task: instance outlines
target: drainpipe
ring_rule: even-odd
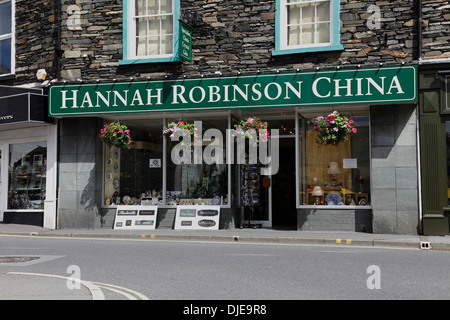
[[[419,216],[418,233],[423,235],[423,224],[422,195],[421,176],[422,174],[421,169],[420,134],[420,127],[419,102],[417,102],[416,115],[416,131],[417,151],[417,155],[418,181],[417,186],[418,184],[418,202]],[[422,27],[423,23],[422,16],[422,0],[418,0],[418,61],[420,65],[422,58]]]
[[[57,0],[57,34],[56,45],[57,65],[57,76],[56,74],[57,81],[61,81],[61,58],[63,53],[61,49],[61,1],[63,0]]]
[[[419,64],[422,59],[422,27],[423,23],[422,16],[422,0],[418,0],[418,56]]]

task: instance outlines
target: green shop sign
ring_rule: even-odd
[[[274,107],[299,107],[329,105],[417,102],[417,66],[401,66],[397,67],[363,68],[328,71],[303,72],[280,74],[266,74],[246,76],[150,81],[114,82],[107,83],[54,85],[50,88],[49,115],[55,117],[87,115],[184,111]]]
[[[193,29],[188,25],[182,21],[180,20],[180,36],[179,55],[180,57],[190,62],[192,61],[192,39]]]

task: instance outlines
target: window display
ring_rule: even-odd
[[[14,144],[10,145],[9,150],[10,154],[9,165],[8,209],[28,209],[43,210],[46,191],[46,177],[47,155],[47,143],[43,141],[41,142]]]
[[[369,117],[364,115],[348,117],[348,126],[351,126],[351,134],[344,139],[330,143],[318,143],[320,133],[317,128],[316,120],[325,118],[334,123],[332,118],[336,116],[336,111],[329,118],[325,115],[319,115],[312,117],[300,117],[299,122],[300,127],[299,134],[299,145],[300,205],[349,206],[366,206],[370,204],[370,193],[369,124]],[[347,126],[343,122],[340,126]]]
[[[104,168],[104,205],[223,205],[228,204],[228,172],[225,160],[220,164],[215,163],[209,164],[204,160],[201,164],[185,163],[175,163],[171,157],[173,148],[177,146],[179,142],[172,142],[168,134],[166,137],[167,145],[165,158],[163,154],[163,133],[164,123],[159,119],[147,120],[131,120],[124,122],[130,130],[133,143],[132,147],[128,149],[105,145]],[[227,119],[219,120],[202,121],[203,132],[211,128],[219,130],[224,137],[228,123]],[[217,151],[218,149],[207,149],[211,142],[204,141],[202,147],[202,154],[207,153],[212,150]],[[165,200],[163,196],[164,189],[163,184],[163,169],[166,165],[165,178],[166,176]],[[221,154],[225,157],[225,146],[221,146],[222,150]],[[192,148],[191,158],[194,154]]]
[[[162,121],[147,120],[143,121],[133,120],[125,123],[128,127],[132,135],[133,143],[131,148],[129,149],[105,145],[104,168],[104,175],[105,205],[127,205],[150,204],[162,204],[162,165],[163,143],[161,132]]]
[[[194,150],[191,153],[191,164],[186,163],[176,164],[171,158],[172,150],[178,142],[171,142],[168,137],[167,160],[167,204],[182,205],[224,205],[228,204],[228,171],[225,159],[219,164],[215,163],[209,164],[205,161],[201,161],[201,164],[193,164]],[[228,126],[228,119],[222,120],[209,119],[201,121],[202,129],[202,133],[209,129],[215,129],[220,131],[224,139],[222,147],[214,144],[218,141],[213,136],[212,141],[202,141],[202,152],[203,156],[211,150],[211,157],[215,157],[215,152],[221,150],[221,154],[225,157],[226,135],[226,130]],[[214,150],[206,148],[210,145],[214,145]]]

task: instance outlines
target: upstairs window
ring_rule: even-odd
[[[124,60],[120,61],[123,64],[174,61],[178,61],[176,46],[177,46],[178,32],[179,4],[179,0],[124,0]]]
[[[340,45],[339,22],[339,1],[335,0],[318,0],[314,1],[308,0],[278,0],[277,5],[276,28],[276,49],[272,54],[285,54],[307,52],[337,50],[342,50],[344,46]]]
[[[13,40],[12,33],[13,35],[12,14],[12,1],[4,1],[0,0],[0,76],[13,73],[12,52],[13,44]]]

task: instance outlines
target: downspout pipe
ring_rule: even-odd
[[[418,0],[418,57],[419,63],[422,59],[422,29],[423,23],[422,4],[422,0]]]
[[[63,0],[57,0],[57,33],[56,46],[57,66],[56,75],[57,81],[61,81],[61,60],[63,52],[62,53],[61,46],[61,1]]]

